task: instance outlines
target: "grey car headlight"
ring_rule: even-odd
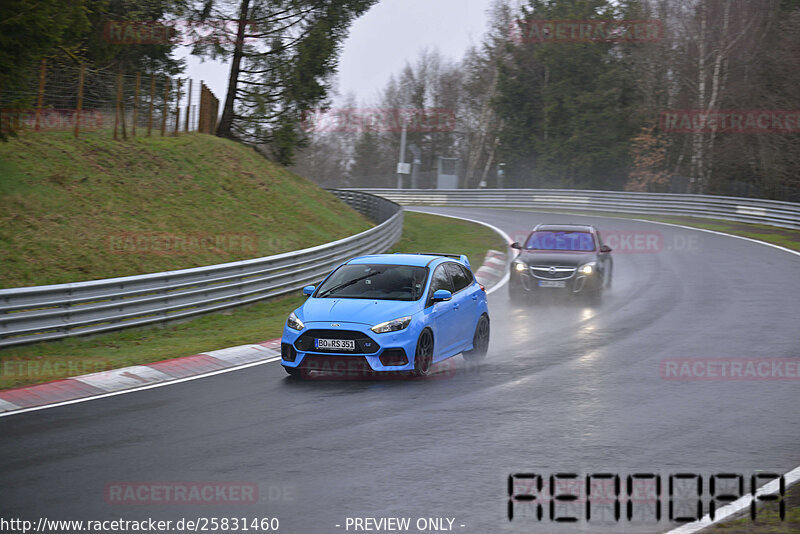
[[[583,265],[579,268],[579,272],[582,274],[587,275],[592,275],[596,267],[596,262],[590,262]]]
[[[371,330],[376,333],[385,333],[402,330],[406,328],[410,323],[412,318],[413,317],[409,316],[404,317],[381,323],[372,327]]]
[[[518,261],[515,261],[513,265],[515,270],[518,272],[522,272],[526,270],[526,264],[522,262]]]
[[[292,329],[300,331],[304,328],[304,323],[298,318],[293,311],[289,316],[287,320],[287,326]]]

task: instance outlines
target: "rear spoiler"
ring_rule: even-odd
[[[461,254],[443,253],[420,252],[418,253],[405,253],[408,254],[426,255],[435,256],[439,256],[451,258],[458,260],[471,269],[469,261],[466,255]]]

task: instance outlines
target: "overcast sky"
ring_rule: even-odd
[[[349,38],[345,41],[339,64],[338,77],[338,92],[343,95],[353,92],[361,104],[369,105],[375,103],[378,93],[385,85],[391,75],[399,73],[407,62],[414,63],[420,52],[426,48],[437,48],[447,57],[459,60],[470,45],[479,43],[487,28],[488,20],[487,10],[494,0],[381,0],[351,26]],[[220,100],[225,100],[230,65],[207,61],[202,64],[198,58],[189,55],[187,75],[196,80],[203,80]]]

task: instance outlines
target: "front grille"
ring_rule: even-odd
[[[345,330],[335,330],[318,329],[314,330],[309,330],[301,335],[295,342],[295,347],[302,352],[310,352],[348,354],[374,354],[380,350],[379,344],[362,332]],[[353,351],[344,351],[333,349],[318,349],[314,347],[314,340],[318,338],[321,339],[346,339],[355,341],[356,349]]]
[[[530,271],[531,275],[539,279],[552,280],[563,280],[571,278],[575,273],[577,269],[576,267],[564,266],[531,266]]]
[[[295,348],[291,344],[285,343],[281,343],[281,356],[283,360],[290,362],[294,362],[296,358],[297,354]]]
[[[385,349],[379,358],[383,366],[399,366],[408,364],[408,359],[404,349],[400,348]]]

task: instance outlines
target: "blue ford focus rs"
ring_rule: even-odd
[[[371,376],[386,372],[408,372],[418,376],[428,375],[433,364],[462,353],[468,361],[483,358],[488,350],[490,326],[485,288],[475,280],[466,256],[431,254],[380,254],[353,258],[332,271],[318,287],[308,286],[303,290],[309,299],[290,315],[284,328],[281,345],[282,365],[291,376],[307,376],[312,373],[329,371],[350,376]]]

